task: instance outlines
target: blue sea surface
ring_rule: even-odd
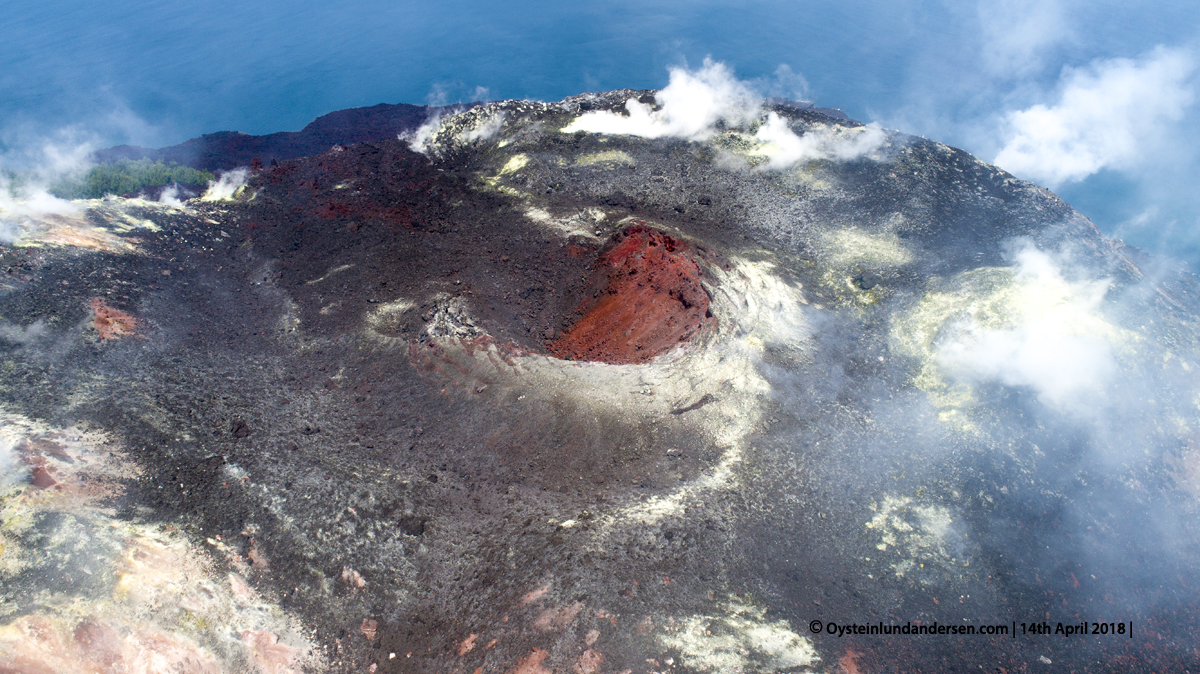
[[[299,129],[324,112],[385,102],[434,103],[513,98],[552,100],[586,91],[664,86],[669,66],[698,67],[706,56],[725,63],[767,94],[801,98],[846,111],[851,117],[934,138],[992,160],[1000,147],[1004,112],[1053,103],[1065,68],[1083,68],[1107,58],[1140,58],[1158,46],[1188,50],[1194,61],[1200,29],[1194,3],[1024,2],[961,4],[931,1],[765,2],[667,2],[651,0],[570,4],[540,1],[513,4],[455,0],[435,4],[364,0],[340,3],[162,2],[46,0],[8,5],[0,16],[0,153],[10,164],[35,156],[48,143],[169,145],[209,132],[227,129],[256,134]],[[1199,259],[1195,245],[1200,199],[1192,188],[1200,163],[1195,151],[1183,153],[1167,171],[1120,167],[1056,189],[1109,233],[1120,233],[1138,244]],[[1200,128],[1194,102],[1173,129],[1180,143],[1200,147]],[[1014,61],[1010,72],[994,56],[999,44]],[[1037,11],[1050,18],[1022,23],[1023,14]]]

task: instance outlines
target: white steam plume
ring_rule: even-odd
[[[723,64],[706,59],[702,68],[694,73],[678,67],[671,69],[669,84],[654,95],[659,109],[632,98],[626,101],[627,116],[608,111],[586,112],[561,130],[565,133],[580,131],[652,138],[669,137],[701,142],[711,137],[721,123],[730,128],[743,127],[761,121],[763,99],[750,84],[736,79],[730,69]],[[854,160],[874,152],[886,139],[886,133],[876,124],[858,128],[814,125],[802,135],[795,133],[784,118],[771,111],[755,133],[755,139],[766,145],[760,151],[769,158],[763,168],[781,170],[803,161],[818,160]],[[765,82],[770,86],[802,93],[807,84],[786,65],[776,70],[775,83]]]
[[[4,489],[24,479],[27,471],[17,454],[16,449],[25,439],[24,429],[12,424],[8,423],[9,419],[0,419],[0,489]]]
[[[703,67],[692,73],[682,68],[671,68],[669,84],[655,95],[659,109],[631,98],[626,102],[627,116],[607,111],[586,112],[565,128],[563,132],[585,131],[597,133],[631,135],[649,138],[675,137],[693,140],[704,140],[712,134],[717,123],[722,121],[735,126],[749,123],[758,117],[762,102],[762,98],[744,83],[736,79],[724,64],[705,59]]]
[[[0,322],[0,340],[4,340],[21,346],[32,344],[41,339],[46,333],[45,321],[40,319],[26,326],[22,326],[5,322]]]
[[[495,137],[500,131],[506,118],[504,112],[493,116],[484,124],[478,128],[469,130],[462,134],[462,139],[469,142],[486,141]]]
[[[753,89],[768,96],[808,103],[812,102],[808,100],[809,90],[809,84],[802,74],[794,72],[788,64],[781,64],[775,70],[772,78],[762,77],[753,80]]]
[[[873,123],[864,127],[846,128],[831,126],[811,130],[801,136],[792,131],[785,119],[772,112],[768,114],[767,120],[758,130],[755,137],[768,145],[768,160],[765,166],[770,169],[785,169],[799,162],[825,159],[847,161],[867,156],[879,148],[887,138],[886,132],[877,124]]]
[[[397,136],[399,140],[407,142],[408,146],[414,151],[422,154],[426,154],[429,148],[429,144],[440,127],[443,113],[439,112],[427,120],[415,130],[410,132],[405,132]]]
[[[44,187],[39,185],[16,186],[6,180],[0,179],[0,242],[13,243],[24,233],[34,228],[46,215],[63,215],[76,216],[82,211],[78,204],[58,198],[48,193]]]
[[[1070,282],[1063,278],[1059,265],[1048,255],[1028,245],[1015,255],[1018,267],[1013,294],[1005,299],[1007,319],[1000,325],[988,324],[969,317],[952,326],[955,332],[940,348],[937,355],[939,364],[955,377],[969,381],[1001,383],[1008,386],[1026,386],[1035,390],[1041,401],[1063,411],[1083,412],[1104,399],[1105,389],[1117,373],[1109,326],[1096,312],[1110,285],[1110,281]]]
[[[462,81],[456,82],[444,82],[434,83],[425,98],[426,106],[435,108],[440,107],[458,106],[466,102],[485,102],[491,100],[493,95],[489,87],[481,85],[476,86],[467,93],[468,89]]]
[[[1004,119],[1006,143],[994,160],[996,164],[1018,175],[1042,182],[1053,189],[1066,182],[1081,180],[1105,168],[1130,169],[1149,160],[1170,141],[1172,124],[1179,121],[1194,99],[1190,78],[1195,68],[1194,57],[1184,50],[1160,48],[1141,60],[1124,59],[1096,60],[1087,69],[1066,69],[1061,79],[1059,101],[1051,107],[1039,104],[1023,110],[1008,113]]]
[[[216,180],[209,182],[207,189],[201,199],[205,201],[212,201],[231,200],[241,188],[245,186],[249,173],[248,169],[243,167],[222,173]]]
[[[182,202],[179,198],[179,188],[177,184],[173,184],[163,189],[159,196],[158,202],[168,206],[178,207],[182,207]]]
[[[15,167],[20,171],[10,173],[0,172],[0,242],[11,243],[48,215],[77,216],[81,210],[77,204],[54,196],[47,191],[50,185],[64,178],[76,178],[92,167],[89,157],[95,146],[95,139],[72,126],[58,131],[54,137],[27,141],[0,156],[0,166],[7,168]],[[17,131],[8,128],[3,134],[6,138]]]

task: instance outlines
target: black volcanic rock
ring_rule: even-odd
[[[317,154],[339,144],[344,145],[389,139],[415,129],[432,116],[456,109],[452,107],[434,107],[405,104],[380,104],[375,106],[336,111],[318,118],[298,132],[280,132],[258,136],[229,131],[207,134],[170,147],[154,149],[123,145],[96,151],[92,156],[95,162],[108,163],[123,159],[147,159],[207,170],[226,170],[249,165],[256,158],[265,164]]]
[[[1044,666],[1079,672],[1196,671],[1200,548],[1200,285],[1194,276],[1108,239],[1056,196],[951,147],[790,106],[770,105],[756,119],[691,140],[566,131],[584,112],[623,111],[628,97],[654,102],[653,92],[616,91],[550,103],[497,102],[446,118],[421,154],[396,139],[342,146],[261,169],[233,199],[172,207],[132,200],[98,200],[27,222],[15,243],[0,246],[0,348],[4,356],[0,409],[13,477],[3,492],[0,671],[93,671],[130,648],[232,671],[291,667],[323,672],[638,672],[1035,671]],[[813,151],[770,167],[782,149],[760,137],[771,113]],[[869,152],[839,152],[874,136]]]

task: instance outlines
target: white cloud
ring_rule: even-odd
[[[45,142],[42,148],[41,159],[36,170],[44,177],[56,177],[81,173],[91,167],[92,163],[89,158],[95,147],[92,141],[87,141],[76,144],[64,144],[52,142]]]
[[[801,136],[793,132],[785,119],[772,112],[768,114],[767,121],[758,129],[755,138],[769,145],[765,152],[768,156],[766,167],[772,169],[784,169],[799,162],[823,159],[849,161],[868,155],[878,149],[886,139],[886,133],[877,123],[852,129],[835,126],[815,127]]]
[[[89,157],[98,145],[97,137],[76,127],[61,128],[51,136],[39,136],[32,134],[20,137],[19,130],[9,129],[0,134],[0,146],[8,145],[0,159],[0,167],[19,173],[25,190],[30,191],[35,186],[45,186],[63,178],[80,176],[94,165]],[[6,184],[11,192],[14,184]],[[12,136],[15,131],[18,135]]]
[[[1113,351],[1113,338],[1117,331],[1102,318],[1097,311],[1109,288],[1110,281],[1071,282],[1064,280],[1057,261],[1029,245],[1017,254],[1018,269],[1011,291],[988,302],[988,306],[948,327],[950,335],[937,351],[937,363],[958,379],[979,382],[998,382],[1008,386],[1024,386],[1032,388],[1043,402],[1066,411],[1083,411],[1104,397],[1104,390],[1118,372]]]
[[[759,116],[762,98],[744,83],[736,79],[724,64],[705,59],[703,67],[694,73],[682,68],[671,68],[669,84],[655,95],[659,109],[631,98],[626,102],[627,116],[607,111],[586,112],[565,128],[564,132],[586,131],[595,133],[631,135],[649,138],[674,137],[701,141],[712,134],[717,123],[722,121],[735,126],[751,122]]]
[[[1194,99],[1190,78],[1195,68],[1194,58],[1185,50],[1159,48],[1141,60],[1121,59],[1097,60],[1084,69],[1065,69],[1061,79],[1059,101],[1053,106],[1038,104],[1026,109],[1008,113],[1005,117],[1005,145],[993,162],[1017,175],[1042,182],[1054,189],[1064,182],[1081,180],[1105,168],[1131,169],[1151,158],[1171,140],[1173,123],[1179,121]]]

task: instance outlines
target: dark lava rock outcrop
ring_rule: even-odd
[[[261,168],[244,186],[172,206],[131,199],[96,200],[22,216],[0,254],[0,459],[9,478],[0,485],[0,671],[124,671],[147,660],[181,672],[649,672],[1028,671],[1051,666],[1081,672],[1180,671],[1197,667],[1200,458],[1200,302],[1194,277],[1107,239],[1057,197],[949,146],[774,104],[700,129],[671,127],[654,92],[621,91],[548,103],[504,101],[446,117],[429,137],[344,145]],[[938,627],[921,637],[840,630],[850,625]],[[1059,625],[1105,624],[1106,634],[1053,635]]]
[[[221,132],[206,134],[177,145],[156,149],[123,145],[96,151],[92,156],[94,162],[109,163],[124,159],[136,160],[147,159],[207,170],[226,170],[251,166],[256,160],[262,165],[321,153],[333,146],[392,139],[415,130],[428,119],[466,106],[450,107],[420,106],[405,104],[380,104],[376,106],[341,110],[319,117],[300,131],[255,135],[236,132]]]

